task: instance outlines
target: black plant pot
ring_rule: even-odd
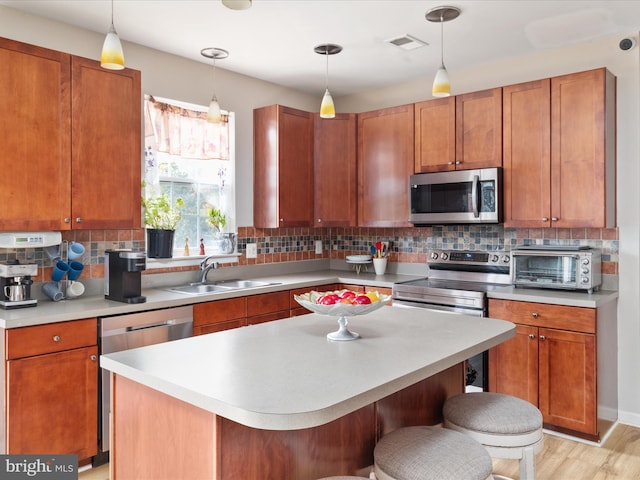
[[[151,229],[147,229],[147,258],[172,258],[173,244],[175,231],[173,230]]]

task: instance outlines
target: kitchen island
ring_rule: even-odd
[[[464,391],[462,361],[514,336],[514,325],[508,322],[414,309],[384,307],[374,312],[349,318],[349,328],[362,336],[357,341],[330,342],[325,335],[337,329],[337,318],[312,314],[101,356],[101,366],[112,372],[111,480],[155,478],[228,479],[270,478],[304,480],[358,472],[372,463],[374,443],[384,434],[403,425],[440,423],[442,402],[449,396]]]

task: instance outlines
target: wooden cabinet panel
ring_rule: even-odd
[[[589,333],[596,333],[596,309],[576,307],[495,299],[490,299],[489,304],[491,318],[504,319],[515,323]]]
[[[596,361],[595,335],[539,328],[539,406],[545,422],[560,427],[580,432],[597,433]]]
[[[135,70],[109,71],[101,68],[99,62],[73,56],[72,61],[72,196],[71,220],[74,229],[96,229],[141,228],[141,158],[141,73]]]
[[[615,145],[615,77],[604,68],[539,81],[504,87],[504,202],[506,227],[605,228],[615,225],[616,186]]]
[[[415,162],[414,169],[415,173],[436,172],[440,171],[455,170],[456,150],[456,109],[455,97],[443,98],[416,103],[414,107],[415,113]]]
[[[288,291],[284,290],[284,291],[248,296],[247,299],[247,315],[248,317],[285,310],[289,310],[290,306],[290,295]]]
[[[70,57],[63,53],[0,38],[0,126],[3,154],[0,160],[0,167],[4,179],[0,195],[0,203],[2,207],[2,230],[60,230],[70,228],[62,221],[71,209],[70,185],[71,181],[70,160],[71,156],[70,103],[71,93],[70,70]]]
[[[97,344],[97,318],[87,319],[11,329],[6,329],[6,359],[14,359],[63,351]]]
[[[538,404],[538,328],[525,325],[516,325],[516,336],[489,350],[489,390],[506,394],[521,398],[535,405]],[[499,318],[494,316],[491,318]]]
[[[338,114],[332,119],[321,119],[318,114],[314,114],[314,166],[315,178],[314,192],[315,226],[356,226],[357,179],[356,174],[356,114]]]
[[[551,125],[552,133],[551,156],[551,217],[557,219],[552,226],[559,228],[588,227],[606,227],[615,225],[615,77],[604,68],[551,78]]]
[[[246,325],[246,314],[247,308],[246,297],[235,298],[195,304],[193,305],[194,327],[194,335],[233,328]]]
[[[495,167],[502,167],[502,88],[496,88],[488,90],[480,91],[456,96],[456,169],[469,169]]]
[[[409,226],[409,196],[408,182],[414,168],[414,113],[413,104],[358,114],[358,226],[389,227]]]
[[[9,454],[77,454],[79,460],[85,459],[97,454],[97,406],[98,353],[97,346],[93,346],[51,354],[35,356],[7,362],[7,380],[8,384],[7,407],[7,446]]]
[[[596,310],[592,309],[493,299],[489,299],[489,317],[504,319],[516,323],[516,337],[489,350],[489,390],[512,395],[529,401],[540,409],[546,428],[579,434],[591,439],[598,439],[598,414],[595,323]],[[566,324],[566,329],[560,326]]]
[[[504,117],[503,173],[505,226],[513,227],[548,226],[549,222],[545,223],[543,219],[550,216],[551,185],[550,164],[551,155],[550,128],[550,79],[503,87]]]
[[[313,225],[314,182],[313,177],[313,117],[311,113],[277,105],[254,109],[254,227],[270,228]]]

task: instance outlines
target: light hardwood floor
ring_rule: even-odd
[[[537,475],[535,480],[640,480],[640,429],[624,425],[618,425],[602,447],[598,447],[574,441],[551,435],[545,435],[545,443],[543,449],[536,458]],[[518,462],[514,460],[494,460],[494,473],[518,479]],[[79,476],[79,480],[109,480],[108,464],[103,466],[83,472]]]

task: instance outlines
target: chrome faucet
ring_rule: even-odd
[[[219,261],[214,261],[207,265],[207,262],[214,256],[208,256],[200,263],[200,267],[202,271],[200,282],[201,284],[205,284],[207,280],[207,276],[210,270],[219,268]]]

